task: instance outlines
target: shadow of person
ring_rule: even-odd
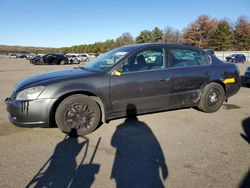
[[[242,138],[246,140],[245,141],[249,143],[250,145],[250,118],[245,118],[247,119],[243,120],[242,125],[243,129],[245,133],[246,134],[243,134],[241,133]]]
[[[242,125],[243,129],[245,133],[246,134],[242,134],[241,132],[241,136],[249,145],[250,143],[250,116],[248,119],[247,117],[244,121],[243,119]],[[242,188],[249,188],[250,186],[250,169],[246,174],[239,187]]]
[[[249,188],[250,186],[250,171],[248,171],[248,172],[245,176],[239,187],[240,188]]]
[[[91,187],[91,186],[95,180],[95,174],[97,174],[98,173],[100,168],[100,164],[93,163],[94,158],[96,154],[97,150],[101,140],[101,138],[100,137],[96,145],[93,153],[88,164],[82,164],[85,159],[86,155],[83,157],[82,161],[78,167],[76,171],[76,175],[71,183],[69,187],[75,188],[82,187],[87,188]],[[87,145],[85,152],[87,155],[88,142]]]
[[[83,137],[84,140],[78,138],[73,135],[77,135],[74,132],[70,133],[70,137],[66,136],[63,141],[57,144],[53,154],[48,160],[41,168],[29,183],[26,187],[61,187],[90,187],[95,180],[94,176],[99,170],[100,165],[89,164],[83,165],[83,163],[86,157],[88,152],[89,142],[88,138]],[[77,163],[76,158],[82,150],[84,148],[85,148],[82,159],[78,167]],[[91,163],[92,163],[98,146],[97,145],[91,158]],[[100,139],[99,137],[98,145],[99,145]],[[81,171],[84,170],[84,173]]]
[[[168,171],[167,167],[161,147],[157,139],[149,127],[145,123],[138,120],[136,116],[136,107],[132,104],[127,105],[127,112],[128,118],[121,124],[117,128],[113,136],[111,141],[111,145],[117,149],[116,154],[113,165],[111,175],[111,179],[115,179],[117,187],[127,187],[131,188],[136,187],[164,187],[162,177],[165,181],[168,175]]]
[[[57,145],[55,149],[53,154],[40,170],[31,181],[27,186],[28,187],[62,187],[67,187],[67,186],[70,182],[74,176],[76,167],[77,167],[76,158],[79,153],[86,142],[78,143],[78,142],[77,138],[73,138],[65,137],[65,139],[59,143]]]

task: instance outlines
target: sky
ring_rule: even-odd
[[[125,32],[130,32],[134,38],[143,30],[146,29],[152,30],[155,26],[163,29],[168,26],[181,30],[197,19],[201,15],[208,15],[213,18],[220,19],[226,18],[234,22],[239,16],[243,15],[250,18],[250,0],[163,0],[70,0],[0,0],[0,44],[5,45],[18,45],[29,46],[52,47],[63,47],[82,44],[88,44],[109,39],[115,39]]]

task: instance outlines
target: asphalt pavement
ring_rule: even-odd
[[[0,187],[109,187],[174,187],[181,188],[186,187],[191,188],[204,187],[225,187],[229,188],[244,187],[249,187],[250,175],[250,88],[242,87],[238,94],[229,99],[218,112],[210,114],[204,113],[192,108],[188,108],[138,116],[137,118],[126,118],[115,120],[101,126],[94,132],[83,138],[69,138],[56,128],[18,128],[8,122],[4,99],[10,95],[15,84],[25,77],[47,71],[70,68],[77,65],[34,66],[24,59],[9,59],[1,58],[0,64]],[[240,66],[242,74],[250,62]]]

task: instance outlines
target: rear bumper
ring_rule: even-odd
[[[237,78],[235,83],[226,84],[225,86],[226,88],[226,94],[227,98],[232,96],[236,94],[240,89],[241,87],[241,79],[239,78]]]
[[[6,102],[7,110],[9,114],[9,118],[10,122],[17,126],[22,127],[50,127],[50,113],[54,103],[55,103],[56,99],[42,99],[30,101],[21,101],[6,99]]]

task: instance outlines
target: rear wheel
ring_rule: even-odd
[[[225,93],[224,89],[220,84],[216,83],[210,83],[210,84],[206,86],[201,97],[198,107],[201,110],[208,113],[217,112],[215,111],[219,110],[223,103],[225,99]]]
[[[78,136],[82,136],[92,132],[98,125],[100,121],[100,109],[97,103],[93,100],[87,96],[80,94],[76,94],[68,97],[61,102],[56,110],[55,119],[56,122],[61,131],[70,135],[73,133],[73,134],[77,134]]]

